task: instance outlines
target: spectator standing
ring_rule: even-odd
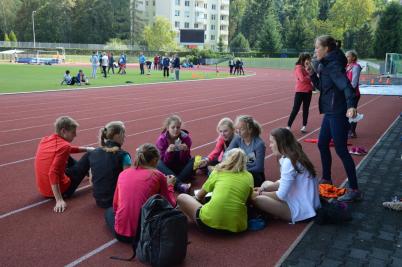
[[[162,61],[163,69],[163,76],[165,77],[169,77],[169,72],[170,58],[169,60],[168,54],[166,54]]]
[[[110,69],[112,69],[112,73],[114,74],[114,62],[115,62],[114,58],[113,53],[110,53],[108,57],[109,62],[108,63],[108,75],[110,71]]]
[[[144,55],[142,51],[139,57],[140,70],[140,74],[143,75],[145,74],[144,69],[144,65],[146,61],[146,57]]]
[[[172,66],[174,70],[175,74],[175,78],[178,82],[179,79],[180,67],[180,59],[178,55],[176,54],[175,54]]]
[[[102,70],[105,78],[107,78],[107,74],[106,70],[109,64],[108,56],[107,56],[105,52],[104,51],[102,58]]]
[[[90,60],[92,67],[92,72],[91,76],[92,78],[96,78],[96,74],[98,65],[99,64],[99,60],[98,56],[95,51],[94,51],[91,57],[90,56]]]

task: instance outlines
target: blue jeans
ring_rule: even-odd
[[[335,149],[337,154],[342,161],[345,170],[348,177],[349,185],[351,189],[358,189],[355,165],[353,160],[351,156],[348,151],[347,144],[348,137],[349,123],[347,118],[344,113],[339,114],[325,114],[323,119],[319,136],[318,147],[320,151],[321,160],[322,168],[322,178],[326,180],[332,181],[331,172],[332,159],[329,145],[332,138],[335,145]]]

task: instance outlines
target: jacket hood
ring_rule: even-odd
[[[335,49],[327,54],[321,61],[325,66],[331,62],[336,62],[342,66],[344,68],[346,67],[347,63],[347,59],[345,55],[342,50],[338,49]]]

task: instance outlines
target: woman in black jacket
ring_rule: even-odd
[[[322,167],[322,176],[321,183],[327,183],[332,184],[331,171],[332,158],[329,146],[331,139],[334,141],[336,153],[341,159],[348,177],[349,187],[345,195],[337,200],[350,202],[362,199],[362,194],[358,189],[355,166],[354,162],[347,149],[347,144],[349,125],[348,118],[352,118],[356,116],[357,112],[355,107],[356,95],[346,75],[345,70],[347,60],[344,54],[337,45],[336,40],[330,36],[325,35],[317,38],[315,44],[315,55],[319,63],[316,71],[311,75],[311,79],[315,86],[320,90],[319,105],[319,109],[324,115],[319,136],[318,146],[320,151]]]

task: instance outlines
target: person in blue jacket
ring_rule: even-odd
[[[142,51],[139,57],[140,70],[140,74],[143,75],[145,74],[144,69],[144,65],[146,61],[146,57],[144,55]]]
[[[179,80],[180,64],[180,59],[178,55],[176,54],[175,53],[174,59],[172,65],[173,70],[174,68],[175,74],[175,79],[178,80]]]
[[[360,200],[362,195],[358,188],[355,166],[354,162],[347,148],[347,143],[349,127],[348,118],[352,118],[356,117],[357,111],[355,107],[356,95],[345,73],[345,68],[347,64],[347,60],[344,54],[333,37],[324,35],[317,38],[315,42],[315,55],[318,61],[317,69],[311,74],[311,79],[315,86],[320,91],[319,104],[319,109],[324,115],[319,136],[318,145],[321,157],[322,169],[322,178],[320,183],[327,183],[332,184],[331,169],[332,160],[329,145],[332,138],[334,142],[336,152],[342,162],[348,178],[349,186],[346,193],[337,200],[349,202]]]

